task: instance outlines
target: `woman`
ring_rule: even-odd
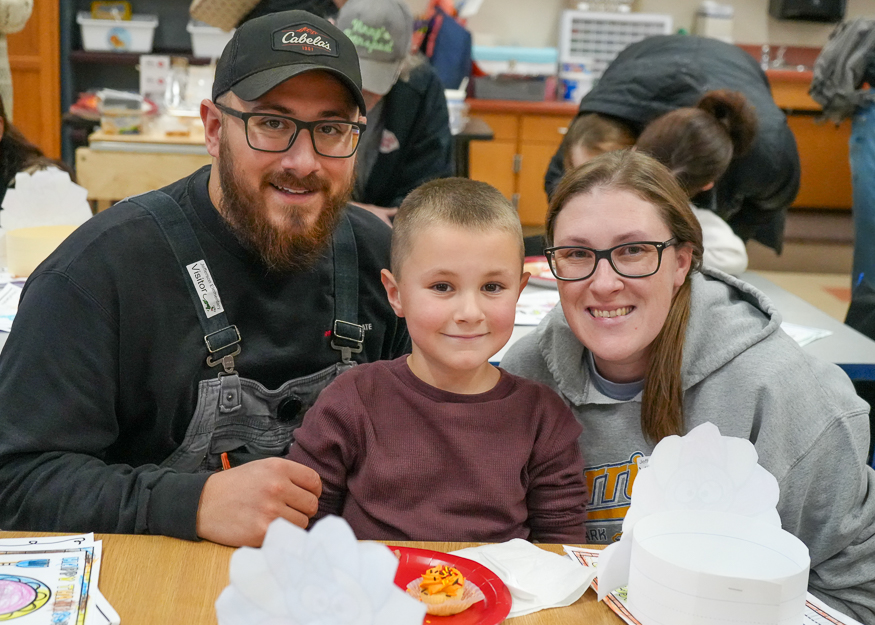
[[[665,436],[685,433],[703,422],[712,421],[724,435],[747,438],[755,444],[761,464],[775,476],[782,490],[778,508],[785,529],[797,535],[809,547],[812,563],[810,591],[864,622],[875,623],[875,499],[875,473],[865,465],[869,442],[868,409],[840,368],[809,356],[780,329],[780,317],[766,298],[754,288],[727,275],[701,268],[701,230],[678,183],[666,168],[642,152],[620,151],[602,155],[564,177],[554,195],[547,218],[548,258],[559,283],[561,302],[535,331],[519,340],[501,361],[504,369],[549,384],[566,400],[585,428],[580,440],[590,494],[588,541],[606,544],[619,538],[639,462]]]
[[[613,123],[605,123],[602,116],[592,114],[579,117],[572,123],[564,141],[564,167],[569,171],[606,152],[633,146],[650,154],[670,169],[689,198],[692,210],[703,229],[703,264],[736,276],[746,270],[748,261],[745,243],[734,233],[729,225],[713,211],[693,205],[693,198],[712,189],[735,157],[743,155],[750,147],[756,135],[757,120],[752,107],[740,92],[719,90],[706,93],[695,107],[684,107],[665,114],[650,123],[636,141],[633,135],[614,132],[618,127]]]

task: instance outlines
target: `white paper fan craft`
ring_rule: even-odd
[[[80,225],[92,216],[91,209],[87,201],[87,190],[72,182],[68,173],[55,168],[51,168],[30,173],[17,173],[15,179],[15,187],[8,190],[4,197],[0,214],[0,226],[6,231],[21,228],[40,226],[67,225]]]
[[[269,527],[262,547],[258,549],[243,547],[233,554],[230,566],[230,583],[215,602],[219,625],[378,625],[388,623],[400,625],[422,625],[426,607],[393,584],[399,560],[385,545],[358,541],[348,524],[341,518],[330,516],[321,520],[308,532],[282,519],[275,520]]]

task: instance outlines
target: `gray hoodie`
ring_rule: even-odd
[[[781,316],[761,291],[726,274],[706,268],[692,277],[692,300],[682,367],[686,432],[708,420],[718,426],[722,435],[746,438],[754,444],[761,464],[777,478],[781,493],[778,509],[784,529],[799,537],[809,547],[811,559],[810,592],[868,625],[875,625],[875,471],[866,465],[869,442],[868,405],[857,396],[847,375],[837,366],[808,355],[780,328]],[[560,305],[534,331],[516,342],[500,363],[505,370],[545,383],[562,395],[584,428],[580,443],[590,497],[588,531],[591,543],[607,543],[619,538],[639,459],[650,455],[654,445],[645,439],[640,428],[641,393],[630,401],[616,401],[600,393],[590,379],[583,348],[566,321]]]

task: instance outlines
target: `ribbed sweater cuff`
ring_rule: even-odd
[[[201,494],[205,483],[211,474],[206,473],[172,473],[160,480],[152,490],[148,512],[148,534],[161,535],[190,540],[199,540],[196,530],[197,513]]]

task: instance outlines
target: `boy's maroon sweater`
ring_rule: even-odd
[[[587,498],[578,439],[582,429],[560,397],[544,385],[502,371],[498,384],[485,394],[461,395],[437,389],[416,378],[403,358],[360,365],[342,375],[321,394],[298,431],[288,458],[316,469],[324,483],[317,519],[329,513],[344,516],[359,539],[498,542],[519,538],[549,542],[584,543],[585,506]]]

